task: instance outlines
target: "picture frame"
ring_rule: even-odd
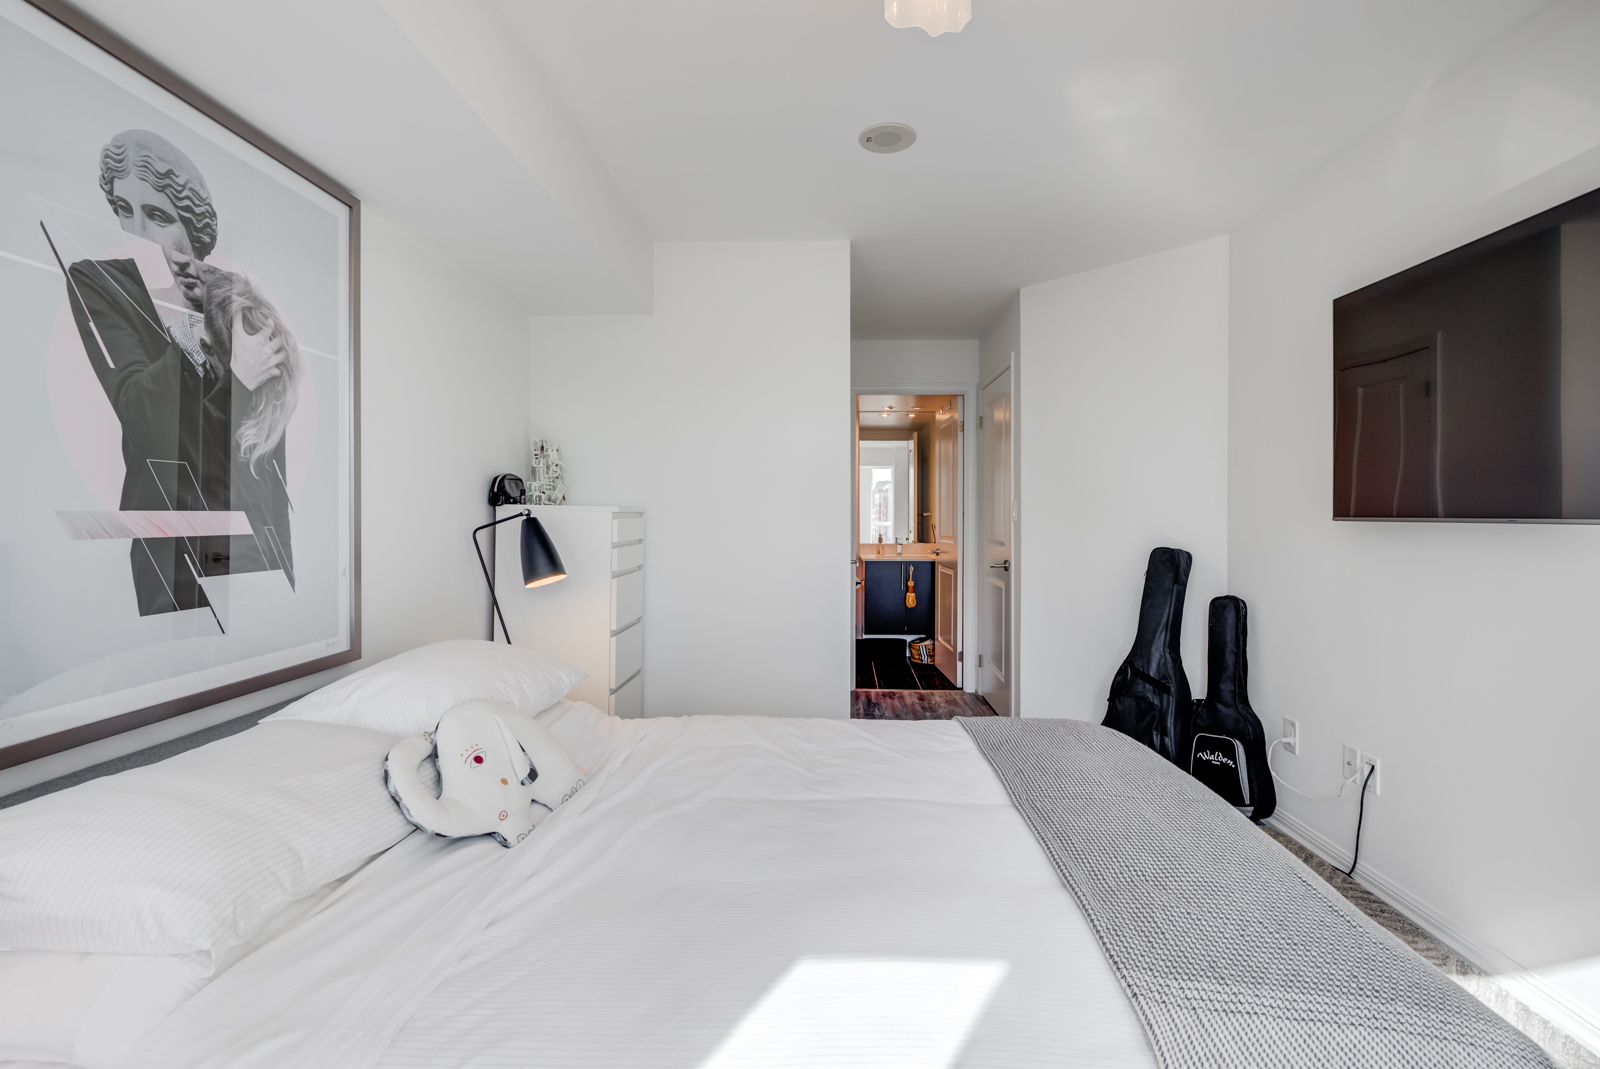
[[[360,454],[360,202],[345,186],[132,45],[59,0],[0,0],[0,78],[29,108],[0,111],[0,362],[11,384],[0,397],[0,447],[16,460],[0,467],[0,768],[9,767],[357,660],[361,655]]]

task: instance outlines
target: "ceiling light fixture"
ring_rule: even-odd
[[[867,150],[878,153],[889,153],[898,152],[910,147],[917,139],[916,131],[907,125],[899,123],[881,123],[867,128],[858,135],[858,143]]]
[[[885,0],[885,19],[896,28],[922,28],[931,36],[935,37],[948,32],[960,32],[971,18],[971,0]]]

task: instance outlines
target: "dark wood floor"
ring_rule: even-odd
[[[935,665],[911,663],[907,658],[907,641],[895,638],[879,639],[856,639],[857,688],[877,690],[956,691],[957,687]]]
[[[947,719],[960,716],[997,716],[996,712],[982,697],[959,690],[909,690],[857,689],[852,692],[852,718],[862,719],[911,720]]]

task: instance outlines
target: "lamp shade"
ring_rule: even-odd
[[[566,577],[566,570],[553,543],[539,520],[528,515],[523,521],[521,532],[521,561],[525,587],[531,588],[555,582]]]
[[[922,28],[931,36],[937,36],[949,32],[959,32],[971,18],[971,0],[885,0],[885,19],[896,28]]]

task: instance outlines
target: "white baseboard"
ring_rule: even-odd
[[[1355,881],[1361,884],[1478,970],[1491,977],[1523,1003],[1596,1053],[1600,1053],[1600,1014],[1593,1008],[1574,1004],[1568,997],[1499,949],[1468,936],[1445,915],[1365,863],[1356,870]],[[1295,839],[1316,855],[1341,870],[1349,868],[1351,853],[1283,810],[1279,810],[1265,822]]]
[[[1536,975],[1523,973],[1495,976],[1494,980],[1520,1001],[1593,1052],[1600,1056],[1600,1018],[1593,1008],[1576,1004],[1569,999],[1566,994]]]
[[[1468,936],[1438,911],[1368,865],[1362,864],[1357,870],[1355,880],[1447,946],[1450,950],[1482,972],[1491,975],[1524,971],[1523,966],[1507,955]],[[1300,842],[1324,860],[1342,870],[1348,868],[1352,859],[1348,851],[1292,816],[1279,809],[1267,822]]]

